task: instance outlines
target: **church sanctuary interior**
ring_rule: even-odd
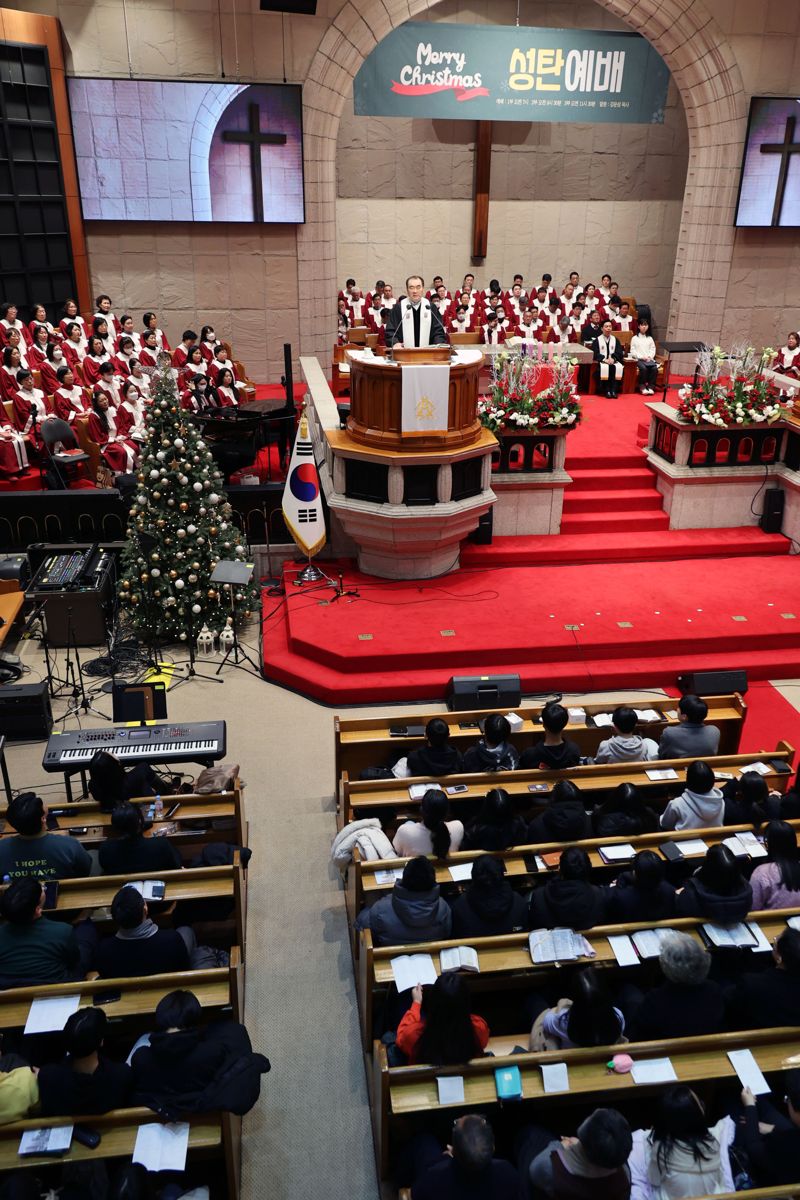
[[[732,1200],[800,1197],[800,3],[788,0],[0,0],[0,1200]]]

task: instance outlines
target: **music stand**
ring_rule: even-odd
[[[220,560],[210,576],[211,581],[220,587],[227,586],[230,594],[233,640],[216,672],[218,676],[232,654],[234,666],[247,671],[248,667],[243,664],[247,662],[260,678],[261,674],[259,667],[241,646],[238,637],[236,600],[235,595],[236,588],[243,588],[250,583],[253,573],[253,564],[238,561]]]

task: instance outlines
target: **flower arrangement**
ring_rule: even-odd
[[[766,348],[759,354],[750,346],[735,346],[728,355],[718,346],[702,346],[698,355],[698,383],[694,386],[686,384],[679,391],[678,413],[682,420],[696,424],[710,424],[725,428],[738,425],[771,424],[790,411],[781,401],[779,388],[763,373],[777,354],[773,348]],[[736,367],[735,372],[728,377],[722,377],[722,366],[726,359]]]
[[[564,355],[554,355],[551,362],[521,351],[499,353],[493,360],[491,386],[487,395],[478,400],[478,415],[483,426],[494,432],[515,431],[538,431],[550,428],[572,427],[581,420],[580,398],[575,390],[573,371],[576,361]],[[551,367],[553,380],[550,386],[537,393],[536,387],[544,365]]]

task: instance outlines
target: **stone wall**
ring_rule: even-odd
[[[586,280],[596,280],[608,269],[624,291],[650,303],[657,318],[667,316],[686,175],[688,136],[681,98],[671,82],[663,126],[494,122],[493,131],[488,253],[484,263],[473,269],[481,282],[495,275],[505,282],[517,271],[537,280],[545,270],[563,283],[573,268]],[[337,260],[341,281],[352,274],[369,287],[379,275],[399,286],[411,270],[443,275],[451,285],[470,268],[475,122],[355,117],[351,92],[340,123],[337,156]],[[591,0],[569,6],[546,1],[521,20],[542,26],[629,29]],[[417,19],[502,24],[514,22],[515,6],[507,2],[445,0]]]

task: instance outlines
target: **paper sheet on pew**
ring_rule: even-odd
[[[625,934],[609,936],[607,940],[614,954],[617,964],[622,967],[638,965],[639,961],[639,957],[635,947],[629,936]]]
[[[448,869],[452,880],[457,881],[470,880],[472,876],[473,861],[450,865]]]
[[[708,849],[707,843],[701,839],[686,839],[675,843],[683,857],[689,857],[705,855]]]
[[[646,769],[645,774],[652,781],[661,781],[679,779],[678,772],[672,768],[666,768],[654,769]]]
[[[437,1088],[438,1092],[438,1100],[440,1104],[454,1104],[463,1103],[465,1099],[464,1080],[463,1076],[445,1076],[443,1077],[436,1077]]]
[[[80,994],[74,995],[36,998],[31,1003],[24,1031],[25,1034],[43,1033],[63,1030],[68,1018],[80,1007]]]
[[[642,1060],[634,1062],[630,1072],[635,1084],[640,1085],[667,1082],[677,1082],[677,1076],[670,1059],[668,1057]]]
[[[395,984],[399,994],[419,984],[432,984],[436,982],[437,974],[433,958],[430,954],[420,953],[419,954],[398,956],[390,960]]]
[[[392,868],[394,869],[379,870],[374,873],[375,882],[379,884],[394,884],[394,882],[402,877],[404,868]]]
[[[189,1122],[176,1122],[166,1124],[150,1123],[139,1126],[133,1153],[132,1162],[142,1164],[146,1170],[154,1172],[167,1171],[184,1171],[186,1163],[190,1128]]]
[[[771,1090],[752,1053],[749,1049],[739,1049],[726,1052],[728,1057],[741,1083],[743,1088],[749,1088],[755,1096],[768,1094]]]
[[[568,1068],[566,1063],[553,1063],[551,1064],[541,1064],[543,1089],[546,1094],[565,1092],[569,1091],[569,1085]]]

